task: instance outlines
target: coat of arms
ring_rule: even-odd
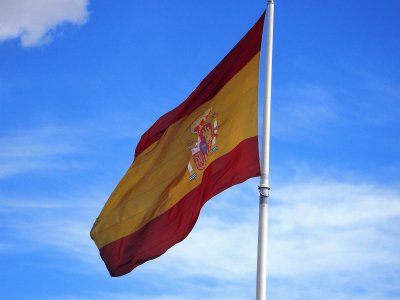
[[[197,170],[204,170],[206,166],[207,159],[210,154],[219,149],[216,144],[217,138],[218,125],[217,120],[217,113],[212,111],[212,107],[207,110],[192,123],[190,127],[191,132],[196,135],[196,139],[189,147],[191,154],[192,159],[188,164],[188,170],[190,174],[189,179],[192,180],[198,176],[193,168],[191,161],[193,160],[194,163]]]

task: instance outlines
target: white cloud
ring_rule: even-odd
[[[308,84],[300,85],[296,82],[296,86],[286,86],[282,89],[276,92],[276,98],[280,100],[273,102],[273,111],[272,115],[273,129],[273,138],[285,138],[295,136],[311,135],[320,130],[321,126],[328,124],[338,118],[335,103],[335,89],[315,84]]]
[[[0,137],[0,180],[13,176],[31,173],[47,172],[57,170],[77,170],[85,168],[94,155],[105,155],[108,151],[98,151],[99,147],[111,147],[112,143],[123,141],[127,155],[126,154],[123,159],[126,164],[131,162],[133,157],[132,140],[140,136],[139,131],[136,127],[137,122],[132,122],[132,118],[128,121],[124,122],[126,115],[123,114],[118,116],[113,116],[109,121],[111,125],[102,127],[95,122],[84,122],[62,125],[47,124],[29,129],[21,130],[13,130],[6,136]],[[82,155],[87,155],[83,160]],[[114,120],[119,120],[119,122],[114,122]]]
[[[78,295],[70,296],[55,297],[47,298],[40,298],[47,300],[89,300],[93,299],[100,300],[129,300],[133,299],[138,300],[185,300],[186,298],[179,296],[158,296],[146,297],[142,297],[136,293],[104,293],[100,292],[87,296],[76,296]]]
[[[4,41],[9,39],[20,38],[22,46],[34,46],[49,42],[51,31],[55,29],[59,26],[65,23],[70,23],[76,25],[82,25],[87,21],[89,14],[87,8],[88,4],[88,0],[2,0],[0,3],[0,41]]]
[[[334,180],[325,180],[321,178],[282,185],[273,192],[275,205],[270,206],[270,238],[269,272],[272,282],[278,284],[272,292],[278,299],[390,299],[385,296],[392,293],[397,287],[382,284],[400,275],[400,259],[397,255],[400,219],[400,191],[393,187],[378,186],[367,182],[357,181],[342,182]],[[283,280],[287,287],[279,287],[278,283]],[[295,293],[287,290],[288,285],[292,286]]]
[[[0,179],[29,172],[36,172],[40,170],[74,168],[80,168],[79,164],[73,161],[68,161],[65,159],[71,156],[71,155],[81,151],[76,145],[76,138],[77,132],[67,128],[54,126],[47,126],[38,129],[20,132],[16,132],[11,136],[0,138]]]
[[[95,297],[88,298],[84,298],[81,300],[85,299],[89,299],[110,300],[129,300],[133,299],[140,300],[185,300],[185,298],[180,296],[162,296],[142,297],[135,293],[99,293],[94,296]],[[77,299],[75,298],[69,298],[72,299]]]
[[[52,209],[64,207],[66,206],[62,204],[57,202],[49,202],[51,201],[45,202],[27,201],[21,200],[23,201],[15,200],[14,201],[8,200],[4,200],[0,199],[0,212],[18,212],[35,209],[40,209],[38,210],[47,209]]]
[[[0,243],[0,254],[2,253],[6,253],[12,250],[13,248],[13,246],[9,244],[4,243]]]
[[[64,198],[57,198],[58,202],[45,199],[44,200],[25,197],[30,200],[17,199],[2,197],[8,199],[0,201],[0,217],[5,221],[0,226],[1,232],[10,232],[12,237],[8,239],[9,244],[17,244],[24,243],[24,247],[19,251],[26,252],[34,252],[40,249],[46,249],[45,252],[51,255],[51,253],[56,254],[60,257],[74,260],[80,263],[83,263],[91,268],[78,268],[65,266],[69,271],[83,273],[97,271],[107,274],[105,269],[98,254],[98,250],[90,238],[89,233],[94,220],[101,208],[100,203],[106,199],[106,195],[93,192],[87,198],[71,197],[70,199]]]
[[[297,182],[288,182],[273,190],[270,209],[269,250],[269,266],[268,275],[271,293],[275,299],[366,299],[373,296],[377,299],[386,299],[384,295],[394,289],[382,282],[400,274],[400,259],[398,255],[400,227],[400,191],[390,187],[384,187],[356,181],[344,182],[333,180],[312,180]],[[213,207],[206,208],[195,229],[186,240],[169,251],[162,257],[150,263],[152,269],[167,272],[173,276],[184,278],[211,278],[224,284],[230,282],[254,289],[256,260],[257,220],[257,209],[246,200],[241,203],[232,203],[233,199],[231,194],[228,199],[224,195],[215,201],[229,201],[227,209],[238,213],[238,206],[243,211],[228,222],[219,216],[221,211]],[[357,286],[356,282],[364,286],[364,295],[355,295],[349,285]],[[254,186],[247,185],[245,192],[257,203],[257,196],[254,192]],[[286,282],[286,289],[280,287],[279,282]],[[235,190],[243,192],[244,186],[230,190]],[[292,290],[287,290],[287,286],[293,284]],[[248,295],[242,297],[237,299],[248,299]],[[333,293],[332,288],[340,289]]]
[[[168,254],[151,264],[152,268],[158,269],[173,270],[171,273],[179,277],[195,277],[210,278],[222,280],[234,281],[251,277],[254,272],[256,248],[257,234],[254,230],[254,226],[253,222],[243,221],[225,223],[221,221],[215,216],[204,216],[198,226],[183,243],[179,244],[170,250]]]
[[[69,154],[76,151],[73,147],[64,141],[63,138],[70,133],[67,129],[59,127],[48,126],[36,130],[32,130],[15,134],[12,137],[0,139],[1,150],[0,151],[0,158],[8,158],[13,157],[13,158],[36,157],[44,157]]]
[[[353,122],[356,123],[361,121],[366,122],[368,126],[385,127],[387,131],[392,128],[396,128],[398,123],[400,112],[398,105],[400,98],[400,88],[397,82],[390,80],[383,75],[363,70],[351,70],[356,78],[355,83],[351,90],[348,91],[348,95],[347,97],[349,100],[344,107],[343,113],[351,114],[353,118]],[[361,99],[360,95],[364,95]]]
[[[269,255],[269,292],[272,298],[293,300],[302,299],[382,299],[396,287],[384,283],[396,279],[400,272],[400,259],[398,255],[400,229],[400,190],[389,186],[379,186],[358,180],[340,181],[327,178],[312,179],[307,178],[274,185],[270,204]],[[133,275],[140,273],[141,281],[154,285],[154,276],[163,278],[162,282],[174,284],[175,289],[167,299],[235,299],[239,300],[254,298],[256,259],[258,200],[255,179],[231,189],[211,200],[203,210],[197,225],[186,240],[172,248],[164,255],[139,267]],[[51,208],[51,212],[32,215],[24,222],[18,221],[12,229],[17,237],[28,240],[43,249],[86,264],[89,272],[94,270],[105,276],[107,272],[89,236],[89,231],[93,221],[100,209],[99,204],[106,199],[106,194],[96,194],[77,200],[62,200],[72,208]],[[126,294],[116,296],[116,300],[132,296],[136,299],[141,299],[139,295],[129,293],[129,288]],[[364,289],[362,294],[354,293],[357,287]],[[99,290],[97,299],[102,299],[102,294]],[[17,219],[12,213],[8,218]]]

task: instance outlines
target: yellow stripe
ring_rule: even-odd
[[[208,156],[207,165],[233,149],[242,141],[250,137],[257,136],[257,104],[259,53],[223,87],[213,99],[196,109],[193,113],[170,126],[161,138],[138,156],[109,198],[93,228],[91,234],[99,248],[134,232],[153,219],[165,212],[177,203],[185,195],[200,184],[204,172],[196,169],[189,147],[197,138],[196,134],[192,133],[190,127],[195,120],[210,108],[217,113],[218,131],[217,144],[218,150]],[[189,181],[189,172],[187,168],[189,160],[197,174],[196,179]]]

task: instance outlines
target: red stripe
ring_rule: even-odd
[[[196,222],[202,207],[211,197],[234,185],[242,182],[251,177],[259,176],[258,140],[256,136],[243,141],[229,153],[219,158],[209,165],[204,172],[201,184],[185,196],[173,207],[158,217],[154,219],[137,231],[127,236],[113,242],[105,246],[100,249],[100,254],[106,265],[109,271],[111,276],[121,276],[128,273],[141,264],[149,260],[156,258],[164,253],[171,247],[185,238],[190,232]]]
[[[159,118],[148,131],[144,133],[135,150],[135,157],[160,138],[164,132],[171,124],[188,115],[201,105],[213,98],[223,86],[237,74],[260,50],[265,11],[262,16],[252,28],[228,54],[203,80],[187,99],[176,108]]]

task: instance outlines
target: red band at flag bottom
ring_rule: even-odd
[[[152,220],[139,230],[130,235],[117,240],[107,245],[100,249],[100,254],[106,265],[109,271],[111,276],[121,276],[128,273],[141,264],[149,260],[156,258],[166,252],[169,248],[183,240],[188,235],[195,224],[199,215],[202,206],[212,197],[229,187],[242,182],[249,178],[260,175],[258,156],[249,155],[249,153],[258,153],[258,140],[256,136],[243,141],[234,149],[229,153],[219,158],[208,166],[205,170],[201,184],[191,191],[185,196],[173,207],[155,219]],[[132,258],[132,253],[136,254]]]

